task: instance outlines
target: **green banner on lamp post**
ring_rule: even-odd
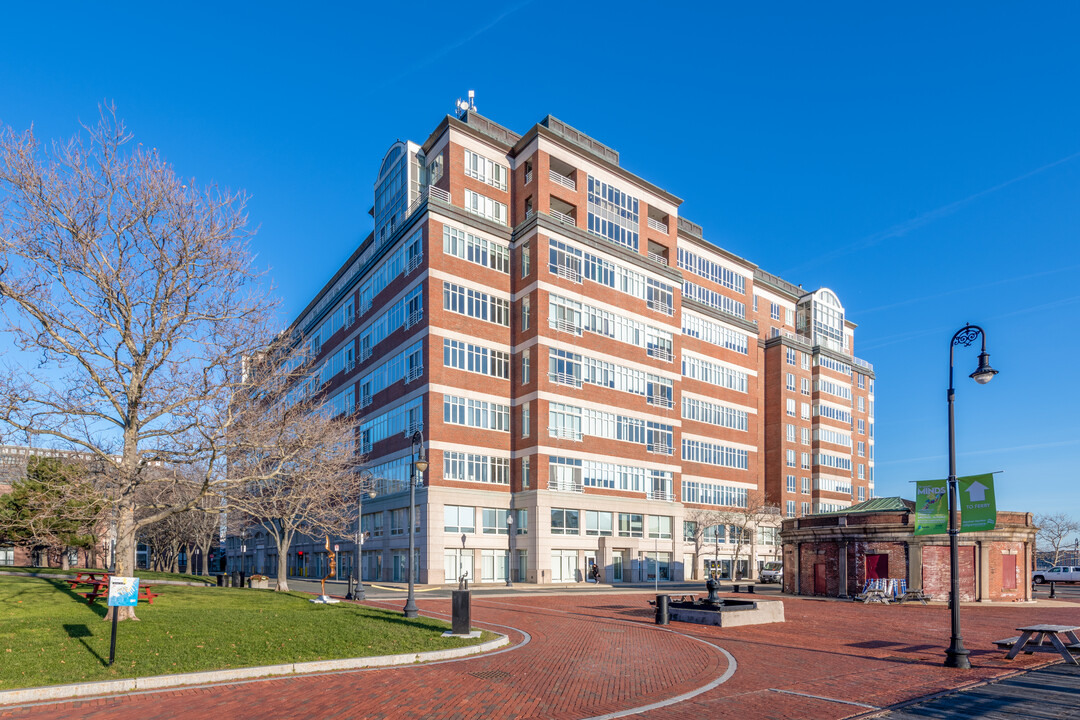
[[[916,482],[916,513],[914,535],[943,534],[947,532],[948,523],[947,479]]]
[[[959,492],[958,502],[960,506],[961,518],[961,525],[960,532],[972,532],[994,530],[996,523],[996,503],[993,474],[984,474],[981,475],[961,477],[957,479]]]

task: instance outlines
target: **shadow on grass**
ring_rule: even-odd
[[[70,581],[49,579],[46,579],[47,582],[80,603],[88,605],[91,610],[103,620],[107,612],[107,607],[96,602],[90,602],[71,587]]]
[[[89,653],[95,657],[104,668],[108,665],[107,661],[92,648],[84,638],[93,637],[92,631],[84,624],[64,624],[63,627],[68,636],[74,639],[78,639],[83,646],[87,649]]]

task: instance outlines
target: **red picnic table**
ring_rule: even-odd
[[[87,599],[89,604],[101,597],[107,598],[109,594],[109,573],[102,571],[80,571],[73,580],[67,581],[73,591]],[[152,586],[140,584],[138,599],[153,604],[153,599],[159,595],[152,592]]]

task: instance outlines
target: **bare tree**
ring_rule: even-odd
[[[1054,566],[1059,565],[1060,558],[1069,537],[1080,532],[1080,522],[1065,513],[1038,514],[1033,518],[1037,529],[1037,544],[1041,552],[1052,553]]]
[[[749,574],[753,576],[753,559],[756,542],[756,528],[762,524],[778,524],[781,516],[779,507],[766,503],[763,493],[756,491],[749,491],[746,506],[727,508],[717,511],[717,523],[728,525],[733,549],[733,578],[737,576],[738,562],[743,550],[747,550]]]
[[[288,591],[287,553],[296,535],[344,535],[352,526],[357,494],[364,488],[355,453],[355,425],[348,413],[339,413],[324,404],[322,396],[309,390],[313,379],[303,345],[292,349],[276,347],[246,364],[246,374],[255,392],[236,397],[232,430],[233,443],[229,465],[230,483],[227,494],[230,523],[244,519],[265,529],[277,549],[277,591]]]
[[[716,534],[708,532],[709,528],[717,526],[722,520],[717,510],[702,508],[688,507],[685,514],[685,521],[687,525],[684,529],[684,537],[689,536],[694,545],[695,562],[692,571],[692,579],[698,580],[698,567],[702,549],[707,539],[711,535],[716,542],[715,547],[716,560],[719,560],[719,544]]]
[[[182,182],[156,151],[135,143],[112,107],[104,107],[99,122],[67,142],[43,148],[31,131],[0,130],[0,306],[6,328],[21,354],[0,376],[0,424],[22,435],[89,452],[106,468],[116,521],[116,574],[131,575],[135,565],[136,538],[140,528],[195,506],[220,477],[236,370],[244,353],[259,342],[272,304],[262,291],[248,251],[244,195]],[[136,490],[155,479],[149,468],[199,463],[205,473],[180,503],[136,518]],[[135,617],[132,608],[123,608],[119,618]]]

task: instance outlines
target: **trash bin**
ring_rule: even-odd
[[[240,570],[239,575],[239,582],[238,587],[246,587],[245,578],[245,572]]]
[[[217,573],[216,575],[217,587],[225,587],[225,573]]]
[[[670,599],[668,595],[656,595],[656,614],[655,623],[658,625],[665,625],[669,624],[669,611],[668,604]]]
[[[231,587],[241,587],[240,579],[242,575],[237,571],[233,571],[231,574]]]

